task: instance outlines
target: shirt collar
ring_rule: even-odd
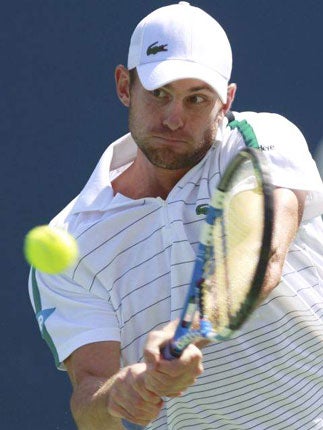
[[[73,214],[90,210],[91,211],[102,211],[106,210],[113,197],[113,190],[111,186],[110,176],[110,172],[119,168],[133,161],[136,155],[137,147],[130,134],[129,133],[110,144],[101,157],[91,176],[83,189],[76,199],[71,213]]]

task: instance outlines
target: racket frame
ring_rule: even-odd
[[[217,187],[209,205],[205,222],[202,227],[201,237],[190,284],[184,307],[173,339],[162,351],[163,357],[169,360],[179,357],[189,344],[199,339],[206,339],[213,342],[228,339],[246,320],[258,303],[270,256],[273,224],[273,188],[266,159],[259,149],[245,148],[238,153],[228,165]],[[222,218],[223,208],[223,199],[232,176],[236,169],[246,160],[250,160],[255,168],[255,172],[263,188],[264,202],[264,224],[261,249],[258,262],[252,282],[252,287],[249,291],[243,304],[233,321],[221,332],[215,332],[210,321],[204,316],[203,301],[201,297],[201,287],[204,281],[203,276],[203,270],[207,260],[206,255],[212,253],[212,246],[209,239],[212,234],[212,230],[215,220]],[[199,310],[199,327],[195,328],[192,323]]]

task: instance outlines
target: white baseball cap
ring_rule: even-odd
[[[227,86],[231,75],[232,63],[232,53],[229,41],[224,30],[214,18],[199,8],[192,6],[187,2],[181,1],[179,3],[159,8],[148,15],[138,24],[133,33],[131,38],[128,56],[128,70],[136,68],[143,87],[148,90],[157,89],[179,79],[190,78],[202,80],[213,88],[225,104],[227,97]]]

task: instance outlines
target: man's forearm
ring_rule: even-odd
[[[75,387],[71,400],[71,409],[73,417],[79,430],[123,430],[120,418],[113,417],[109,413],[106,403],[109,387],[112,381],[94,377],[92,378],[88,378],[81,384]]]

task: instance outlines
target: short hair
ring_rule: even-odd
[[[138,77],[138,75],[136,69],[137,68],[134,68],[129,70],[129,76],[130,90],[136,81]]]

